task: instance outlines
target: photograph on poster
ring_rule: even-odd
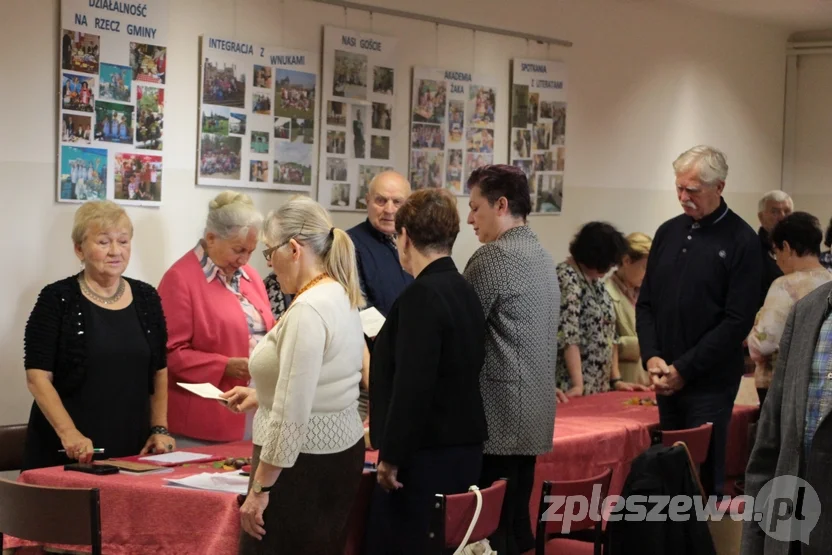
[[[317,77],[315,74],[283,69],[277,69],[275,83],[276,93],[276,100],[275,116],[305,119],[312,119],[314,115]]]
[[[511,107],[511,126],[515,128],[527,128],[529,121],[529,86],[522,84],[513,84],[512,90]]]
[[[92,74],[97,74],[99,70],[99,47],[100,39],[99,35],[63,29],[61,43],[62,52],[61,59],[61,69]]]
[[[554,102],[545,101],[541,101],[539,105],[539,117],[545,119],[552,119],[553,115],[553,108]]]
[[[205,58],[203,70],[203,103],[240,108],[245,108],[245,98],[246,88],[244,71],[235,63]]]
[[[130,42],[130,63],[133,74],[132,76],[134,81],[140,81],[165,84],[166,59],[166,47]]]
[[[449,100],[449,131],[448,140],[452,143],[457,143],[461,142],[463,138],[464,116],[464,101],[458,100]]]
[[[216,179],[240,180],[241,170],[241,160],[242,138],[203,133],[201,141],[201,153],[199,169],[200,175]]]
[[[61,133],[61,142],[68,143],[90,144],[92,138],[91,117],[64,113],[62,116]]]
[[[511,129],[514,135],[512,143],[512,158],[530,158],[531,154],[530,150],[531,144],[531,132],[527,129]]]
[[[291,118],[284,118],[278,117],[274,119],[274,138],[282,140],[290,140],[291,136]]]
[[[351,105],[351,116],[353,136],[353,158],[362,159],[366,157],[366,145],[365,126],[363,118],[368,109],[360,105]]]
[[[271,98],[268,93],[264,94],[265,93],[254,92],[252,95],[252,111],[256,114],[267,115],[271,115]]]
[[[385,160],[390,160],[390,137],[386,136],[379,136],[373,135],[371,138],[371,143],[370,156],[372,159]]]
[[[100,141],[124,144],[133,144],[134,133],[133,124],[134,106],[111,102],[97,101],[95,105],[96,130],[94,135],[96,140]]]
[[[524,172],[529,183],[531,186],[531,179],[533,171],[532,160],[514,160],[512,165],[519,168]]]
[[[533,172],[554,171],[554,163],[553,154],[550,150],[544,153],[538,153],[533,155]]]
[[[471,173],[475,170],[493,163],[493,155],[476,153],[469,153],[466,155],[465,170],[465,175],[463,180],[465,193],[468,193],[467,180]]]
[[[229,112],[229,133],[236,135],[245,135],[247,131],[247,115],[233,112]]]
[[[445,146],[444,140],[445,136],[442,127],[438,125],[417,123],[412,125],[411,134],[411,147],[417,149],[437,149],[444,150]]]
[[[328,125],[335,126],[346,126],[346,104],[342,102],[332,101],[328,101],[327,104],[326,120]]]
[[[290,140],[294,142],[297,141],[309,144],[314,144],[314,135],[315,127],[313,119],[291,119],[291,127]]]
[[[251,130],[250,151],[256,154],[269,154],[270,137],[268,132],[257,131]]]
[[[413,121],[418,122],[440,124],[444,122],[446,110],[447,95],[445,82],[426,79],[420,79],[417,94],[417,104],[414,109],[413,114]]]
[[[411,155],[410,178],[412,189],[435,188],[442,187],[442,174],[444,170],[444,157],[445,153],[442,151],[426,151],[412,150]]]
[[[392,167],[373,166],[365,165],[359,165],[358,170],[358,191],[355,204],[355,209],[360,210],[367,210],[367,197],[369,190],[369,184],[377,175],[385,171],[393,171]]]
[[[162,150],[164,99],[164,90],[156,87],[139,85],[136,89],[137,107],[136,136],[136,148],[155,150]]]
[[[451,190],[454,194],[462,194],[463,190],[462,182],[463,172],[463,154],[462,150],[456,149],[448,150],[448,159],[445,184],[447,189]]]
[[[565,144],[566,109],[566,103],[556,102],[553,107],[552,139],[552,146]]]
[[[63,145],[61,151],[60,200],[104,200],[106,196],[107,168],[107,150],[103,149],[69,146]]]
[[[372,129],[383,130],[391,130],[392,106],[393,105],[373,102],[372,105],[372,118],[371,125]]]
[[[161,201],[162,189],[162,156],[124,153],[116,153],[114,157],[114,197],[118,200],[153,201]]]
[[[345,207],[349,206],[350,189],[351,185],[348,183],[337,183],[332,186],[331,202],[331,206],[336,207]]]
[[[273,182],[278,184],[291,185],[299,185],[310,186],[312,179],[312,146],[301,142],[293,142],[283,141],[275,144],[275,152]]]
[[[327,130],[326,147],[326,152],[329,154],[340,154],[342,155],[346,153],[346,131],[337,131]]]
[[[253,72],[253,86],[261,88],[271,89],[272,85],[272,68],[269,66],[263,66],[255,64]]]
[[[348,179],[347,162],[346,160],[339,158],[326,158],[326,171],[325,178],[330,181],[342,181]]]
[[[467,152],[474,152],[492,154],[494,149],[494,132],[492,129],[482,128],[469,128],[467,131],[467,137],[466,148]]]
[[[534,126],[534,150],[547,150],[550,148],[551,140],[551,130],[552,128],[551,123],[539,123]]]
[[[343,97],[357,99],[366,99],[367,93],[367,56],[362,54],[335,50],[335,61],[333,87],[332,96]]]
[[[253,160],[250,163],[249,182],[265,183],[268,179],[268,167],[269,163],[267,161]]]
[[[95,78],[93,77],[75,75],[67,73],[63,73],[62,78],[62,87],[61,91],[62,107],[65,110],[69,110],[85,112],[94,112],[93,108],[95,99]]]
[[[555,170],[561,172],[565,171],[565,147],[560,147],[557,151],[556,165]]]
[[[202,122],[201,129],[203,133],[210,133],[224,136],[229,134],[229,126],[230,112],[228,108],[208,105],[202,105]]]
[[[537,177],[537,186],[536,211],[546,213],[560,213],[562,209],[563,197],[563,175],[541,175]]]
[[[471,85],[469,89],[469,100],[468,109],[470,117],[470,125],[476,127],[490,127],[494,125],[494,115],[496,96],[494,88],[489,86]]]
[[[376,66],[378,67],[374,67],[373,84],[373,92],[379,94],[390,95],[394,95],[394,70],[391,68]]]
[[[539,93],[531,93],[529,97],[528,123],[533,125],[538,122],[538,113],[539,97]]]
[[[99,90],[99,98],[107,100],[113,100],[123,102],[131,102],[132,69],[127,66],[123,66],[105,63],[102,63],[100,67]]]

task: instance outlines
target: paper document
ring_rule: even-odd
[[[245,495],[248,491],[249,477],[240,475],[239,471],[234,472],[218,473],[202,473],[189,476],[184,478],[172,479],[167,480],[169,485],[173,486],[204,490],[232,493]]]
[[[371,338],[375,338],[385,323],[385,319],[382,315],[376,308],[372,307],[360,311],[360,315],[364,334]]]
[[[224,402],[227,400],[221,398],[219,394],[224,393],[211,383],[201,383],[197,384],[177,382],[177,385],[203,398],[217,400]]]
[[[184,451],[174,451],[172,452],[156,455],[141,457],[137,460],[154,463],[165,464],[181,464],[199,461],[209,459],[215,459],[213,455],[188,452]]]

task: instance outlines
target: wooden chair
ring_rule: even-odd
[[[438,555],[446,553],[450,549],[456,549],[463,540],[473,518],[476,507],[476,495],[472,491],[460,494],[448,495],[436,495],[430,523],[428,555]],[[472,543],[489,537],[498,529],[507,485],[507,480],[497,480],[490,487],[480,490],[482,497],[482,506],[480,516],[467,543]]]
[[[699,466],[704,463],[708,455],[711,436],[713,427],[712,423],[706,423],[696,428],[677,430],[655,430],[652,434],[652,445],[660,444],[666,446],[672,446],[680,441],[685,444],[695,465]]]
[[[10,425],[0,426],[0,472],[14,471],[21,469],[23,462],[23,458],[27,429],[27,424]]]
[[[603,504],[609,490],[613,470],[608,469],[601,474],[584,480],[564,481],[545,481],[543,485],[535,537],[536,541],[535,555],[558,554],[567,555],[588,554],[601,555],[605,541],[602,518],[595,521],[591,518],[590,509],[593,497],[593,488],[600,486],[597,511],[601,513],[604,509]],[[567,503],[555,507],[550,511],[550,503],[545,500],[549,496],[580,496],[587,500],[587,513],[583,519],[576,521],[571,521],[569,530],[565,532],[563,519],[557,520],[551,519],[556,515],[563,517]]]
[[[63,488],[36,486],[0,479],[0,546],[5,534],[21,539],[44,544],[88,545],[92,547],[92,555],[102,555],[99,489]]]

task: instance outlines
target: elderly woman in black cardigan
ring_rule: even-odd
[[[84,267],[80,273],[48,285],[40,293],[25,329],[25,363],[27,384],[35,399],[29,419],[23,467],[27,469],[64,464],[73,460],[90,462],[94,449],[104,449],[104,457],[118,457],[173,450],[176,444],[167,431],[166,326],[158,294],[150,284],[121,276],[129,263],[133,230],[131,222],[123,209],[110,201],[90,201],[76,211],[72,235],[75,253]]]

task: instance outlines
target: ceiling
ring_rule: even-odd
[[[746,18],[777,25],[793,32],[799,31],[832,28],[832,0],[671,0],[678,3],[682,3],[702,9]]]

